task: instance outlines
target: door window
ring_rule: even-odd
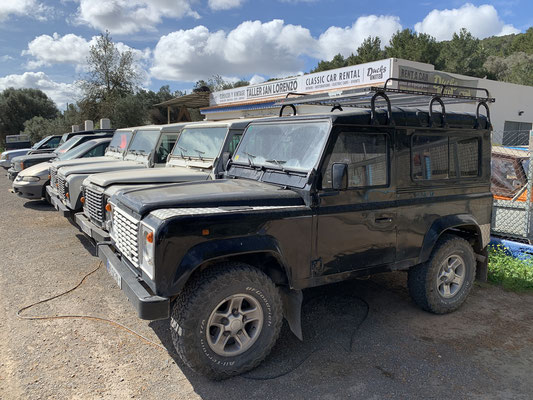
[[[166,164],[167,156],[170,154],[179,135],[178,133],[164,133],[161,138],[161,142],[156,154],[155,161],[156,164]]]
[[[379,186],[383,186],[388,184],[387,134],[379,134],[348,132],[340,132],[337,139],[325,171],[323,175],[322,188],[332,188],[332,180],[331,173],[333,163],[344,163],[348,165],[348,188],[357,188]]]

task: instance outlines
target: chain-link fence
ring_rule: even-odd
[[[533,183],[533,164],[531,160],[533,154],[529,150],[530,131],[495,131],[492,136],[491,185],[494,197],[492,223],[492,234],[499,237],[526,242],[533,243],[533,205],[531,196]]]

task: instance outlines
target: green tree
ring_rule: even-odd
[[[196,82],[193,91],[203,91],[209,89],[210,92],[225,90],[245,86],[249,85],[249,81],[241,80],[234,82],[226,81],[221,75],[215,74],[210,78],[206,80],[200,80]]]
[[[331,61],[325,61],[323,60],[318,63],[317,67],[310,71],[312,73],[324,71],[344,67],[348,65],[346,60],[342,54],[338,53],[340,54],[335,55]]]
[[[399,58],[426,63],[434,64],[438,70],[438,59],[440,51],[440,46],[432,36],[422,33],[417,33],[409,29],[404,29],[404,30],[396,32],[391,38],[388,46],[385,47],[386,57]]]
[[[473,37],[472,34],[463,28],[458,34],[454,33],[452,40],[443,43],[438,62],[442,65],[444,70],[449,72],[467,75],[471,76],[482,77],[486,75],[483,65],[486,60],[486,55],[481,45],[479,39]]]
[[[487,70],[487,71],[490,78],[513,83],[533,86],[533,54],[528,54],[524,52],[516,52],[507,57],[489,56],[483,67]]]
[[[511,47],[512,52],[524,52],[529,54],[533,54],[533,27],[531,27],[523,34],[515,35],[513,39]]]
[[[367,37],[363,42],[357,49],[357,55],[352,55],[347,58],[347,65],[353,65],[375,61],[385,58],[385,52],[381,48],[381,41],[379,37]]]
[[[54,102],[43,92],[37,89],[19,89],[9,88],[0,93],[0,141],[4,141],[6,135],[18,134],[24,130],[24,122],[36,116],[39,116],[45,119],[54,119],[58,114],[58,110]]]

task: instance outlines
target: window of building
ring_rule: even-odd
[[[348,188],[358,188],[388,185],[388,177],[387,136],[384,134],[373,134],[349,132],[341,132],[338,136],[331,156],[323,176],[323,188],[332,188],[331,170],[334,163],[344,163],[348,165]]]
[[[529,134],[532,129],[532,123],[524,122],[509,121],[505,121],[504,126],[503,140],[502,144],[505,146],[527,146],[529,143]]]

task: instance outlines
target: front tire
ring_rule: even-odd
[[[211,268],[201,273],[187,284],[174,303],[170,323],[173,344],[184,363],[194,370],[213,379],[223,379],[253,369],[269,354],[277,339],[281,328],[283,313],[279,291],[269,277],[262,272],[246,264],[240,263],[225,263]]]
[[[428,262],[410,268],[408,275],[408,286],[411,297],[420,308],[436,314],[445,314],[456,310],[462,305],[472,288],[476,273],[476,264],[474,252],[470,244],[465,240],[459,237],[451,235],[447,235],[439,239]]]

